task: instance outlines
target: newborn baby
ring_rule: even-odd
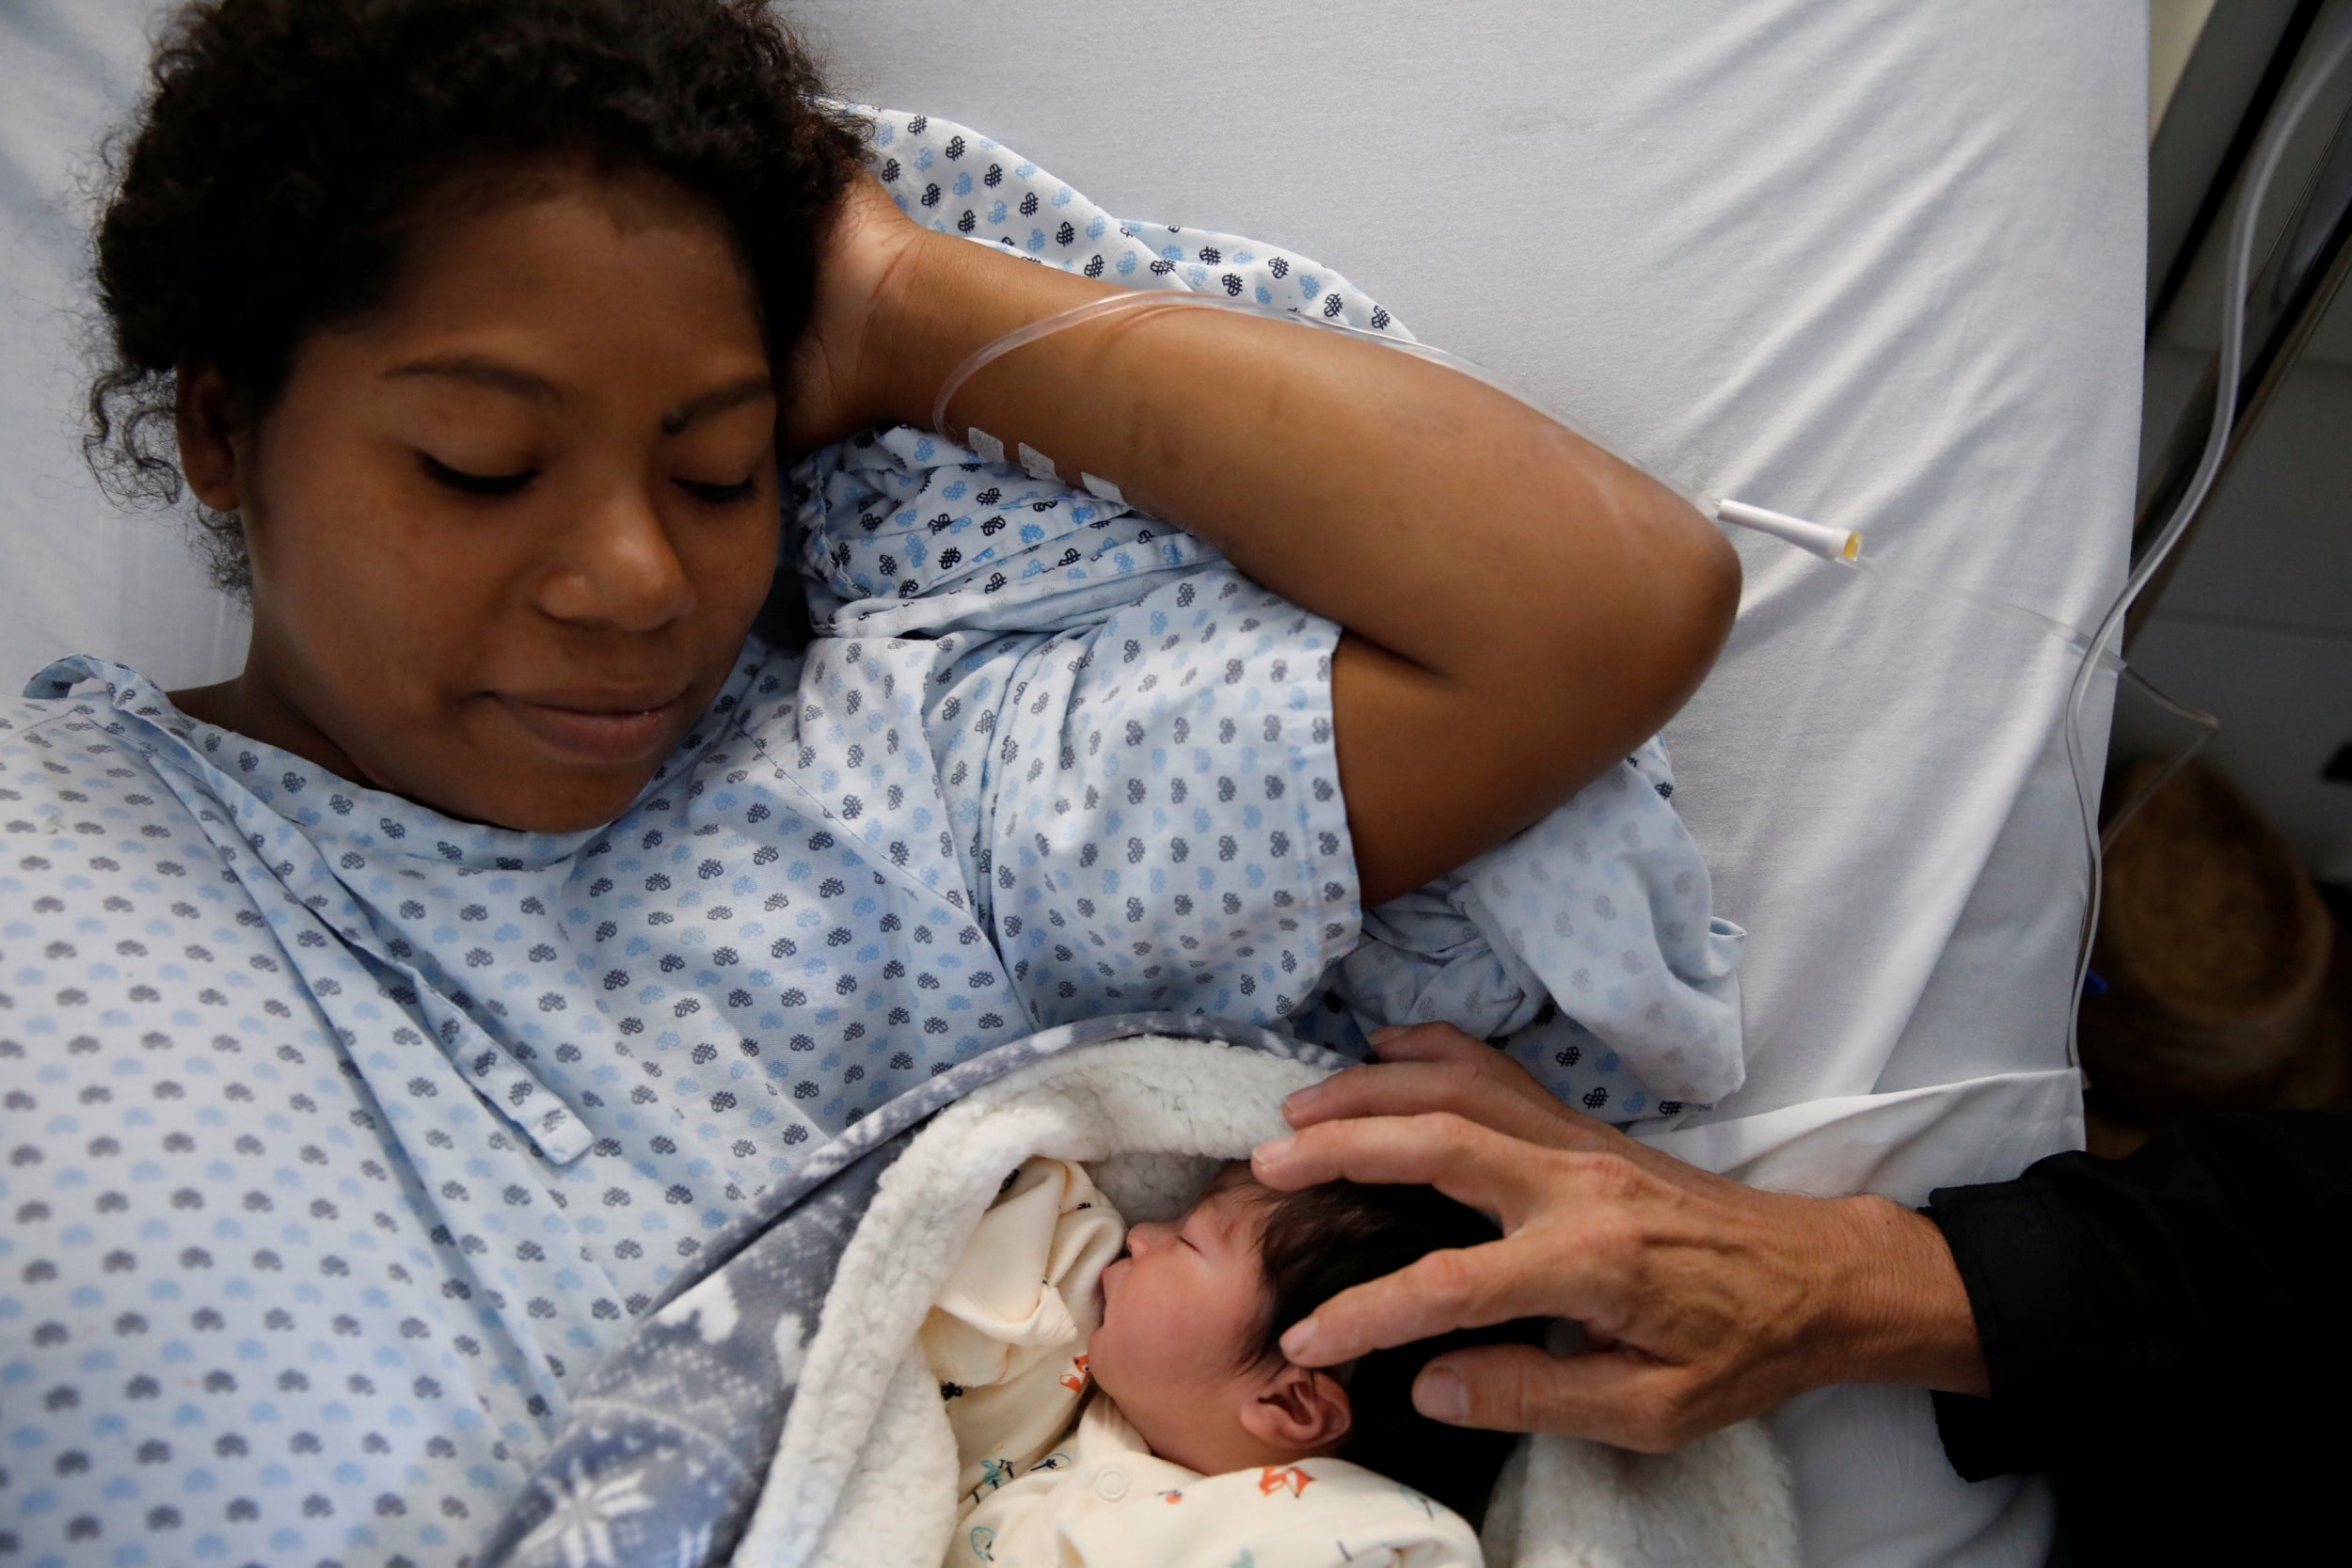
[[[1508,1324],[1396,1347],[1337,1369],[1299,1369],[1280,1354],[1279,1335],[1338,1292],[1439,1249],[1478,1245],[1498,1234],[1485,1218],[1427,1188],[1330,1184],[1285,1196],[1259,1185],[1237,1162],[1175,1223],[1125,1226],[1083,1169],[1069,1162],[1032,1158],[1008,1179],[926,1319],[921,1339],[957,1437],[963,1497],[947,1564],[1238,1565],[1263,1568],[1381,1564],[1431,1568],[1481,1562],[1474,1528],[1512,1438],[1430,1422],[1411,1408],[1410,1386],[1422,1365],[1437,1354],[1474,1343],[1540,1339],[1539,1324]]]

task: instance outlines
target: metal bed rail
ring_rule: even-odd
[[[2127,650],[2145,625],[2208,516],[2237,457],[2256,436],[2269,404],[2352,268],[2352,107],[2346,107],[2298,194],[2280,232],[2248,286],[2245,355],[2234,397],[2234,420],[2218,476],[2169,557],[2125,619],[2124,643]],[[2188,485],[2210,431],[2219,365],[2217,352],[2153,463],[2144,464],[2131,540],[2136,562]],[[2170,269],[2148,325],[2152,337],[2174,297],[2197,244],[2227,230],[2208,220],[2240,175],[2262,121],[2274,110],[2279,88],[2309,29],[2296,26],[2280,42],[2287,56],[2266,74],[2209,195],[2197,231]]]

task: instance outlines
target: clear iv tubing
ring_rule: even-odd
[[[2108,647],[2129,610],[2177,544],[2217,477],[2233,425],[2234,394],[2242,367],[2246,281],[2261,204],[2291,134],[2352,50],[2352,7],[2339,11],[2337,32],[2259,143],[2234,214],[2226,257],[2216,407],[2204,451],[2186,490],[2094,629],[2089,632],[2037,611],[1950,583],[1915,578],[1862,555],[1863,535],[1725,498],[1701,498],[1665,476],[1651,475],[1717,520],[1772,535],[1828,562],[1847,565],[1918,592],[2022,619],[2082,655],[2060,717],[2087,848],[2089,890],[2073,983],[2066,1004],[2068,1064],[2077,1065],[2075,1022],[2102,904],[2103,843],[2081,730],[2081,711],[2095,675],[2104,668],[2123,675],[2131,673]],[[976,373],[999,357],[1048,336],[1114,314],[1180,309],[1212,309],[1353,334],[1454,370],[1574,429],[1520,390],[1465,359],[1432,346],[1347,324],[1197,294],[1137,292],[1111,295],[1022,326],[985,344],[958,365],[943,383],[932,406],[932,429],[947,435],[949,403]],[[2140,688],[2169,710],[2211,731],[2212,717],[2178,704],[2140,679]],[[2202,742],[2202,736],[2171,760],[2167,775]]]
[[[1567,422],[1544,409],[1526,394],[1469,361],[1435,347],[1347,323],[1264,309],[1239,301],[1205,295],[1132,292],[1101,298],[1025,325],[986,343],[955,367],[943,383],[932,406],[931,428],[944,435],[948,433],[947,411],[952,398],[977,372],[999,357],[1029,343],[1105,316],[1129,312],[1154,313],[1162,309],[1201,309],[1221,310],[1263,320],[1287,323],[1361,337],[1430,362],[1441,364],[1510,397],[1565,426]]]

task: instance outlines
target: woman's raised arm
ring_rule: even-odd
[[[1063,475],[1111,479],[1133,505],[1210,541],[1251,578],[1345,627],[1332,673],[1337,750],[1363,900],[1374,905],[1455,867],[1549,810],[1657,730],[1696,686],[1726,637],[1739,594],[1736,558],[1715,530],[1667,488],[1505,395],[1440,366],[1344,336],[1216,311],[1175,311],[1087,323],[995,360],[956,394],[950,420],[1041,451]],[[870,423],[926,423],[943,380],[974,350],[1012,329],[1118,290],[911,224],[870,180],[852,189],[830,240],[815,321],[795,364],[787,444],[803,449]]]

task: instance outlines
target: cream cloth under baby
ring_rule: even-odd
[[[919,1330],[920,1344],[941,1390],[958,1444],[960,1492],[967,1500],[1027,1470],[1071,1427],[1089,1385],[1084,1347],[1102,1319],[1101,1274],[1122,1249],[1125,1223],[1082,1168],[1069,1162],[1041,1157],[1025,1160],[981,1220]]]

